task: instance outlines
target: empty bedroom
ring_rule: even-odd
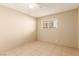
[[[79,3],[0,3],[0,55],[5,56],[79,56]]]

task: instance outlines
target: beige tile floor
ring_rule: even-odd
[[[79,55],[79,51],[77,49],[65,47],[56,45],[51,43],[39,41],[33,41],[35,42],[31,42],[20,47],[9,51],[5,53],[5,55],[12,56],[78,56]]]

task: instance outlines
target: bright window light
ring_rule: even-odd
[[[56,28],[58,27],[58,20],[56,19],[54,20],[53,21],[53,27]]]

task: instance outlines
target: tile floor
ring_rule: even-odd
[[[10,56],[79,56],[79,50],[78,50],[74,48],[70,48],[61,46],[55,45],[51,43],[39,41],[36,41],[29,43],[20,47],[9,51],[5,53],[5,55]]]

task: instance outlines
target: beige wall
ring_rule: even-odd
[[[38,40],[45,41],[57,44],[69,47],[72,47],[77,48],[77,9],[73,10],[68,11],[53,15],[39,18],[38,19],[37,23],[38,21],[37,25],[38,23],[38,32],[37,30],[38,34]],[[52,20],[53,16],[55,16],[58,20],[58,27],[57,29],[53,28],[55,29],[41,29],[40,27],[41,23],[40,25],[41,20]]]
[[[31,17],[21,13],[14,10],[11,10],[11,9],[0,6],[0,51],[9,49],[17,46],[18,45],[22,44],[24,42],[28,42],[34,40],[36,40],[36,20],[35,19]]]
[[[31,41],[36,40],[37,37],[38,40],[50,42],[61,45],[71,47],[77,48],[77,9],[61,13],[49,16],[43,17],[38,19],[37,22],[37,36],[36,33],[36,20],[33,18],[22,13],[12,10],[11,9],[0,6],[0,51],[4,51],[5,50],[10,49],[19,45],[25,42],[27,42]],[[55,17],[57,18],[59,22],[58,23],[58,28],[56,29],[41,29],[40,26],[41,25],[40,22],[42,20],[52,20],[52,18],[53,16],[57,16]],[[78,41],[79,43],[79,40]],[[79,47],[79,44],[78,45]]]
[[[79,7],[78,9],[78,38],[77,43],[78,45],[77,46],[79,50]]]

